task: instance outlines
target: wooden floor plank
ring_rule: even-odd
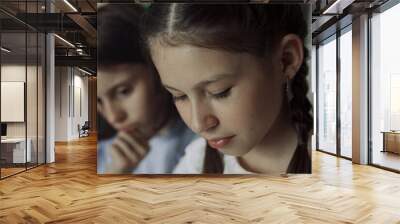
[[[313,175],[291,175],[287,177],[265,176],[242,176],[238,175],[219,177],[184,175],[186,176],[97,176],[96,171],[96,138],[92,136],[65,144],[56,144],[56,163],[42,166],[0,181],[0,223],[400,223],[400,175],[373,167],[353,164],[349,161],[318,152],[313,152]]]

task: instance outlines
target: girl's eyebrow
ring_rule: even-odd
[[[206,86],[210,84],[221,80],[227,78],[231,78],[236,76],[236,74],[232,73],[223,73],[225,74],[220,74],[213,76],[213,78],[209,80],[205,80],[200,82],[196,84],[195,85],[193,88],[197,88]],[[166,88],[170,90],[181,92],[183,92],[173,87],[171,87],[165,84],[163,84],[165,88]]]

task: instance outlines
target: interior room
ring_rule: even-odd
[[[115,4],[140,4],[147,10],[157,3],[133,1],[79,0],[1,0],[0,5],[0,112],[1,133],[0,156],[0,223],[256,223],[400,223],[400,142],[400,66],[397,54],[400,50],[400,31],[397,27],[400,21],[400,2],[396,0],[320,0],[256,1],[257,4],[306,4],[310,8],[309,23],[311,48],[309,61],[308,96],[312,103],[313,126],[311,143],[312,174],[216,175],[212,174],[190,175],[101,175],[97,174],[98,160],[97,142],[116,135],[116,131],[98,111],[98,12],[100,5]]]
[[[45,162],[45,116],[44,112],[45,108],[45,76],[43,67],[45,62],[44,54],[45,39],[44,35],[31,28],[23,32],[19,30],[1,33],[2,54],[1,59],[1,132],[2,139],[1,150],[1,178],[5,177],[36,167]]]

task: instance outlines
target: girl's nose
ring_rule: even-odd
[[[218,118],[207,111],[207,109],[203,107],[202,109],[198,109],[194,108],[192,110],[192,117],[191,121],[192,125],[192,129],[197,133],[200,133],[208,131],[212,129],[217,126],[218,126],[219,122]]]
[[[106,110],[106,114],[105,112],[108,121],[112,124],[117,124],[123,122],[127,117],[127,115],[125,111],[119,106],[112,103],[109,103],[105,106]]]

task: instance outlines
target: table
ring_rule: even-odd
[[[5,139],[1,139],[1,156],[3,160],[4,158],[6,163],[22,163],[31,162],[31,156],[32,158],[31,149],[32,142],[30,138],[28,138],[25,142],[25,138],[7,138]],[[25,143],[27,142],[28,143],[26,149],[26,154],[25,151]]]
[[[390,152],[400,154],[400,131],[384,131],[380,133],[383,133],[383,151],[381,152]]]

